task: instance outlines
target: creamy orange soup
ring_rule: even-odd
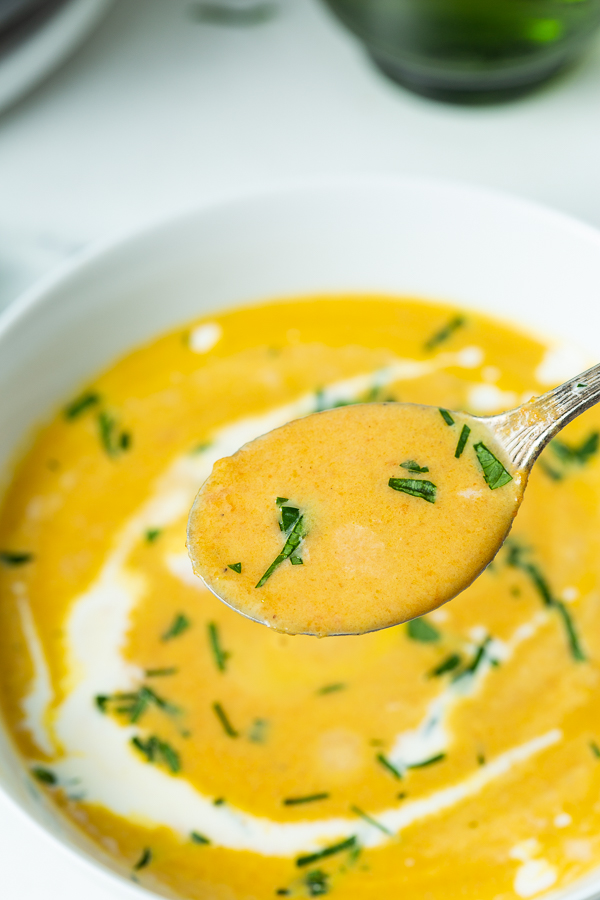
[[[348,900],[504,900],[535,896],[571,883],[600,862],[600,476],[597,451],[600,414],[593,410],[571,425],[537,464],[507,544],[477,581],[447,605],[405,625],[354,638],[290,637],[247,620],[217,600],[193,573],[185,547],[188,510],[214,464],[252,439],[312,411],[363,400],[398,400],[485,415],[511,407],[548,387],[547,347],[529,336],[480,316],[414,300],[373,297],[323,297],[233,310],[179,329],[130,354],[69,399],[37,436],[14,472],[0,516],[0,696],[5,722],[36,786],[126,875],[169,896],[223,900],[330,895]],[[390,458],[392,476],[405,459]],[[289,564],[290,577],[309,571]]]
[[[510,473],[497,458],[504,455],[481,419],[429,406],[382,402],[351,404],[294,421],[246,445],[234,455],[218,461],[195,501],[188,528],[188,548],[195,570],[218,596],[247,616],[286,633],[320,635],[361,634],[400,623],[433,610],[466,588],[492,559],[504,541],[520,503],[526,479],[524,472]]]

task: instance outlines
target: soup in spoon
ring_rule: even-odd
[[[217,462],[193,505],[188,528],[188,547],[195,571],[214,593],[239,612],[283,632],[320,635],[359,634],[395,625],[433,610],[465,589],[491,561],[506,537],[519,506],[527,478],[525,471],[511,471],[491,433],[478,418],[429,406],[384,402],[350,405],[301,418],[263,436]]]

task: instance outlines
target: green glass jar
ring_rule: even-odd
[[[381,69],[397,81],[416,91],[439,99],[482,102],[515,96],[528,90],[550,77],[577,57],[600,24],[600,0],[325,0],[333,11],[365,44],[369,53]]]

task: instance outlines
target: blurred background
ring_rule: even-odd
[[[495,8],[513,6],[520,22],[483,23],[484,67],[493,73],[485,89],[502,87],[510,102],[482,102],[441,102],[421,94],[441,95],[434,63],[442,59],[443,77],[456,78],[449,93],[470,84],[474,59],[460,38],[440,42],[439,19],[424,25],[419,12],[448,13],[448,5],[494,7],[491,0],[416,0],[373,1],[383,18],[365,17],[368,0],[205,0],[0,0],[0,308],[6,307],[23,289],[89,243],[226,194],[302,179],[395,173],[462,180],[506,190],[546,203],[600,226],[600,37],[596,31],[599,0],[507,0]],[[84,873],[67,868],[41,835],[33,848],[31,828],[0,814],[0,893],[11,900],[106,899],[106,893]],[[528,94],[506,85],[505,72],[518,70],[531,80],[542,79],[567,62],[566,69]],[[410,83],[417,93],[395,83],[388,75]]]

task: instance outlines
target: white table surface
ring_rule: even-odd
[[[44,86],[0,118],[0,307],[6,306],[26,285],[86,242],[237,189],[330,174],[403,173],[466,180],[511,191],[555,206],[600,226],[600,39],[573,72],[535,94],[512,104],[486,108],[447,107],[411,95],[384,79],[367,61],[360,48],[314,0],[280,0],[279,14],[267,23],[243,28],[220,27],[194,21],[191,0],[117,0],[116,6],[92,38]],[[0,897],[11,900],[106,900],[122,893],[99,883],[82,868],[69,862],[0,798]]]

